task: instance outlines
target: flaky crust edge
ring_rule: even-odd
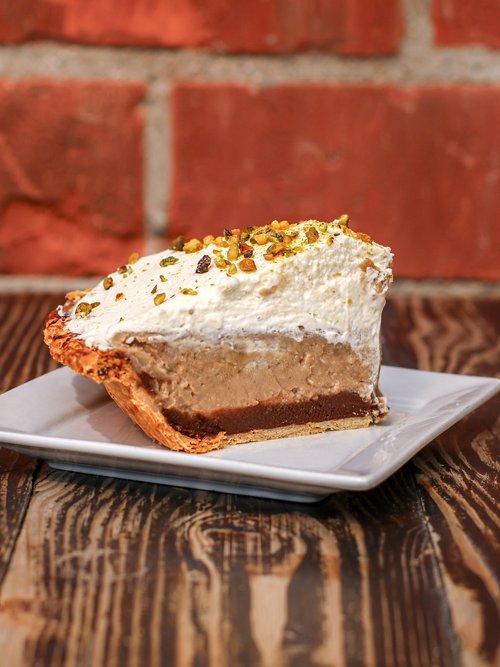
[[[44,339],[54,359],[70,368],[77,373],[103,385],[111,397],[117,404],[149,437],[172,450],[201,453],[224,446],[223,434],[201,439],[192,438],[177,431],[167,421],[151,396],[144,386],[129,360],[120,352],[113,350],[100,350],[94,347],[89,347],[65,327],[65,313],[82,297],[87,291],[73,291],[66,294],[66,301],[62,309],[51,311],[46,321],[44,331]]]
[[[66,313],[78,300],[86,294],[88,290],[68,292],[63,308],[51,311],[46,320],[44,331],[44,339],[53,358],[79,374],[103,385],[114,402],[153,440],[172,450],[193,453],[204,453],[233,444],[311,434],[332,430],[340,430],[362,428],[380,420],[383,416],[372,415],[293,425],[267,429],[259,429],[235,435],[227,435],[223,432],[213,435],[197,438],[184,435],[175,429],[167,420],[148,391],[144,387],[139,376],[126,356],[116,350],[100,350],[94,347],[89,347],[65,327]]]

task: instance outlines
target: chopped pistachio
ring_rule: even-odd
[[[192,239],[184,244],[184,249],[183,247],[184,252],[189,253],[197,252],[203,248],[203,246],[202,242],[195,238],[196,239]]]
[[[165,293],[158,293],[154,298],[154,302],[156,306],[158,306],[162,304],[165,300],[166,296]]]
[[[164,267],[176,264],[179,260],[177,257],[169,256],[170,257],[163,258],[160,262],[160,266]]]
[[[184,247],[185,241],[184,242],[184,237],[181,235],[172,241],[170,248],[171,249],[175,251],[182,251]]]
[[[280,233],[276,231],[271,231],[267,233],[267,240],[271,242],[282,242],[283,240],[283,235]]]
[[[317,241],[319,237],[319,234],[315,227],[311,227],[307,229],[305,233],[308,243],[313,243]]]
[[[214,240],[214,244],[218,247],[223,247],[224,242],[224,238],[221,236],[216,236]]]
[[[284,243],[272,243],[267,249],[267,254],[276,255],[278,255],[284,253],[286,249],[286,247]]]
[[[229,246],[229,248],[227,252],[227,258],[229,261],[233,261],[237,259],[239,255],[239,249],[237,244],[235,243],[234,243]]]
[[[182,294],[186,295],[190,295],[194,296],[198,293],[194,290],[190,288],[183,288],[180,290]]]
[[[267,235],[264,233],[260,234],[256,234],[254,237],[255,242],[259,245],[264,245],[267,241]]]
[[[151,291],[151,294],[155,294],[157,291],[157,286],[155,285]]]
[[[252,246],[246,243],[240,241],[239,248],[240,253],[244,255],[244,257],[251,257],[253,254],[253,250]]]
[[[228,269],[227,273],[229,274],[227,275],[232,275],[236,274],[237,270],[237,268],[235,264],[231,264]]]
[[[103,280],[103,286],[105,290],[109,290],[112,287],[113,283],[113,279],[110,275]]]
[[[117,293],[115,297],[115,301],[118,301],[124,298],[124,293]]]
[[[201,259],[198,262],[197,267],[195,273],[199,274],[208,272],[211,262],[211,257],[208,255],[203,255]]]
[[[240,269],[241,270],[245,272],[251,272],[256,271],[256,266],[255,261],[249,258],[245,258],[240,261],[238,265]]]
[[[86,302],[82,302],[76,307],[75,311],[75,315],[78,317],[85,317],[89,315],[91,313],[92,309],[92,305]]]
[[[167,278],[162,274],[161,273],[159,277],[161,282],[167,282]]]
[[[348,214],[343,214],[339,217],[338,222],[341,224],[347,226],[349,225],[350,217]]]

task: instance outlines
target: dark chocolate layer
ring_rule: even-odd
[[[216,434],[223,431],[229,435],[260,429],[267,429],[298,424],[313,423],[344,418],[365,416],[378,409],[375,404],[364,400],[357,393],[344,391],[333,395],[325,395],[306,401],[291,403],[261,402],[258,404],[242,408],[190,413],[180,411],[174,408],[164,408],[162,412],[171,424],[182,433],[190,436],[199,437]]]

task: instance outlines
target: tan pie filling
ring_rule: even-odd
[[[115,347],[126,355],[169,421],[179,430],[190,435],[204,435],[217,432],[238,433],[260,428],[272,428],[286,424],[315,422],[371,414],[375,420],[381,413],[377,396],[378,352],[368,347],[359,355],[347,344],[330,344],[321,336],[309,335],[300,342],[284,335],[268,334],[258,336],[236,337],[216,345],[207,345],[201,342],[175,343],[160,342],[147,335],[137,337],[127,344],[126,337],[113,341]]]

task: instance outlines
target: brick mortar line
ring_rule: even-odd
[[[87,79],[125,81],[170,81],[174,79],[198,79],[210,82],[231,82],[243,84],[264,85],[291,83],[331,83],[366,82],[394,84],[409,86],[417,84],[498,83],[500,75],[500,52],[493,52],[481,47],[430,48],[416,35],[409,34],[403,41],[401,52],[393,56],[361,58],[343,57],[318,52],[286,55],[223,55],[191,50],[173,50],[115,47],[66,45],[48,42],[35,43],[13,46],[0,46],[0,78],[18,80],[37,78],[52,78],[56,80]]]
[[[163,81],[152,80],[147,87],[145,106],[145,125],[143,141],[144,161],[144,203],[145,219],[144,223],[145,241],[145,253],[151,253],[156,251],[156,237],[165,236],[167,227],[167,217],[170,176],[170,121],[167,100],[167,87]]]
[[[404,54],[410,54],[430,52],[434,50],[432,30],[432,15],[431,0],[402,0],[402,5],[404,32],[401,44],[401,52]]]
[[[429,280],[397,279],[391,287],[389,293],[393,296],[435,296],[486,297],[500,297],[500,281],[454,280],[449,281]],[[0,293],[14,293],[27,292],[36,293],[61,292],[92,287],[101,280],[103,276],[79,277],[51,276],[5,276],[0,276]]]

